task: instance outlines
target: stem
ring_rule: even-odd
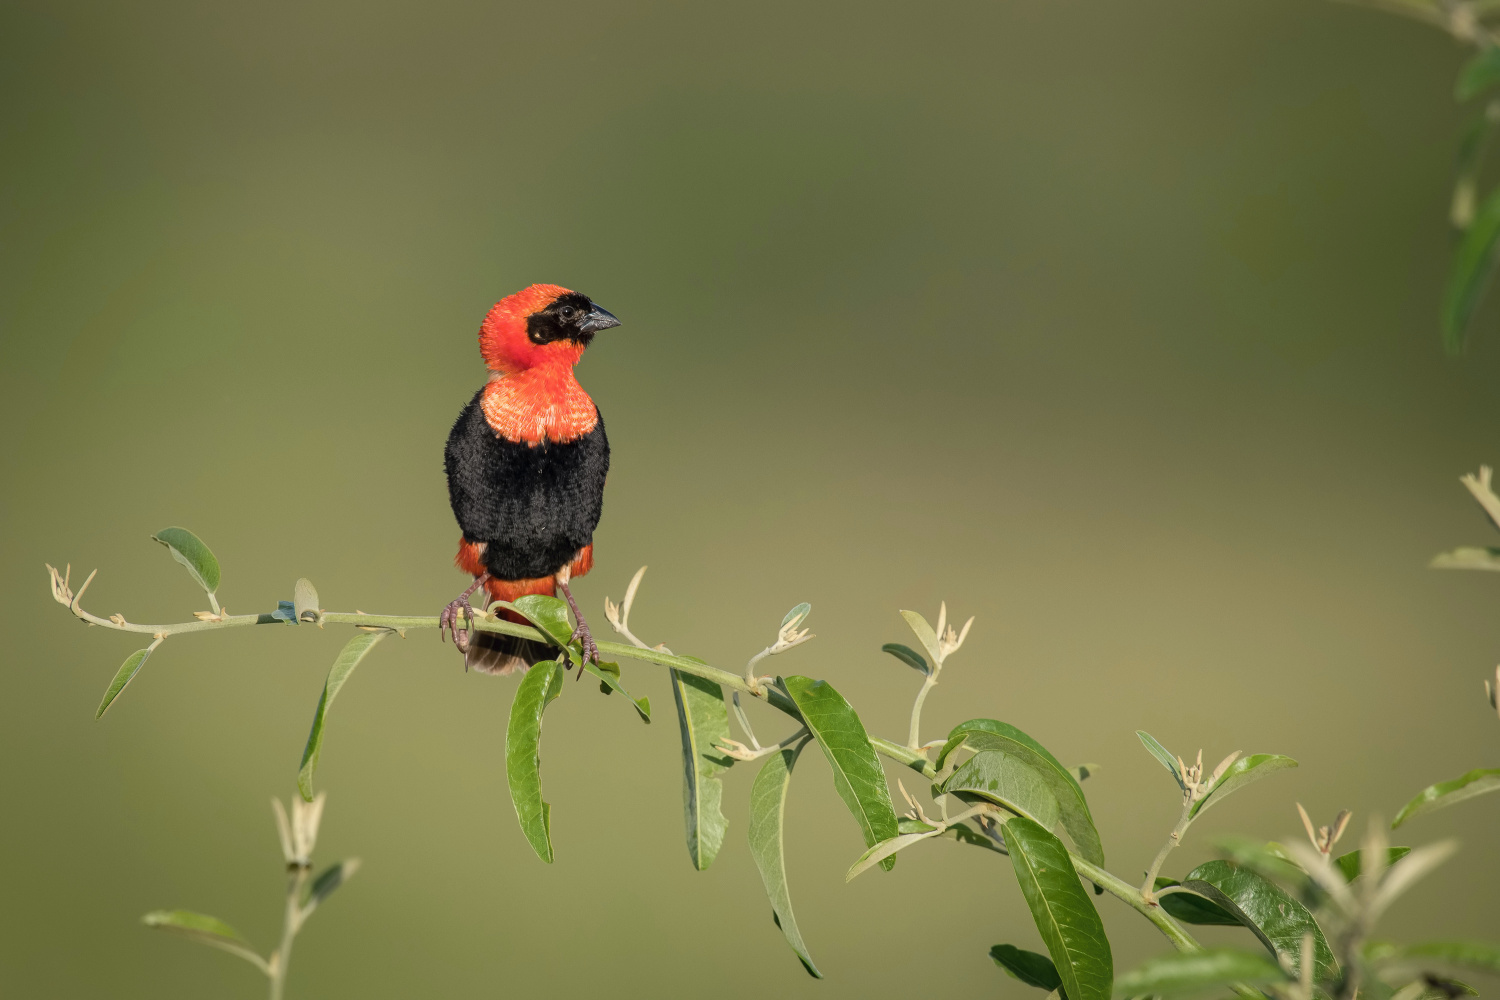
[[[1183,810],[1177,824],[1170,833],[1146,874],[1140,891],[1148,904],[1155,905],[1155,880],[1167,856],[1180,844],[1181,840],[1192,821],[1191,809],[1197,800],[1191,793],[1185,793]]]
[[[930,690],[937,682],[937,674],[940,669],[940,665],[933,669],[933,672],[927,675],[914,703],[911,715],[909,733],[908,748],[916,752],[920,748],[919,733],[920,716],[924,701]]]
[[[308,867],[298,865],[288,877],[286,898],[281,941],[270,962],[270,1000],[282,1000],[292,946],[301,922],[301,896],[310,872]]]

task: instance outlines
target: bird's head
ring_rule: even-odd
[[[534,284],[501,300],[490,310],[481,327],[479,338],[482,356],[492,371],[512,373],[542,366],[570,366],[576,363],[597,332],[621,325],[619,320],[584,295],[556,285]]]

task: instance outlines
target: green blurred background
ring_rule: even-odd
[[[596,623],[639,565],[650,564],[633,621],[642,636],[734,669],[768,642],[787,607],[810,600],[817,639],[774,665],[831,679],[880,734],[902,735],[916,677],[878,649],[904,637],[900,607],[978,619],[927,705],[927,736],[978,714],[1018,723],[1067,761],[1104,765],[1087,787],[1114,871],[1135,878],[1176,817],[1175,787],[1132,735],[1143,727],[1176,750],[1286,752],[1304,764],[1211,812],[1167,869],[1180,876],[1220,833],[1296,836],[1298,799],[1323,820],[1350,806],[1358,830],[1430,782],[1498,761],[1500,734],[1479,686],[1500,655],[1496,578],[1426,569],[1439,549],[1494,540],[1456,476],[1500,457],[1495,310],[1464,360],[1445,359],[1437,339],[1451,154],[1463,118],[1449,94],[1464,53],[1436,31],[1323,1],[903,4],[8,4],[0,6],[0,378],[5,650],[0,680],[0,991],[12,997],[260,997],[264,986],[248,966],[141,927],[145,910],[184,906],[222,916],[267,950],[279,926],[279,858],[267,798],[288,795],[321,683],[345,633],[270,628],[170,640],[102,722],[93,709],[134,639],[79,627],[46,594],[43,561],[100,571],[86,604],[139,621],[181,621],[204,600],[149,533],[182,523],[217,550],[231,611],[268,610],[306,574],[331,609],[434,614],[461,585],[439,456],[450,422],[483,378],[474,332],[492,301],[536,280],[583,289],[625,320],[591,349],[578,373],[606,415],[615,453],[594,571],[576,590]],[[503,725],[514,681],[471,675],[431,631],[379,647],[340,696],[318,778],[330,797],[319,856],[367,863],[299,939],[289,996],[885,996],[954,988],[1023,996],[984,954],[992,943],[1040,944],[1005,862],[941,843],[845,886],[842,874],[863,846],[815,754],[798,773],[788,813],[796,913],[827,981],[809,981],[776,932],[744,841],[749,769],[728,775],[729,842],[710,872],[692,871],[682,842],[677,739],[668,689],[656,668],[627,664],[627,680],[657,706],[650,728],[594,685],[571,685],[546,720],[544,776],[559,860],[541,865],[519,835],[502,776]],[[1467,848],[1380,929],[1386,936],[1496,936],[1499,801],[1482,800],[1410,825],[1408,842],[1456,834]],[[1107,897],[1099,901],[1122,969],[1167,944]]]

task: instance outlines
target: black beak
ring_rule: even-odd
[[[594,303],[589,311],[578,324],[578,328],[584,333],[593,334],[603,330],[620,326],[620,321],[611,313]]]

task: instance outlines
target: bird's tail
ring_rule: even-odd
[[[466,668],[489,674],[505,676],[528,668],[539,661],[554,658],[556,651],[548,644],[501,633],[473,630],[468,634],[468,646],[465,655]],[[520,624],[529,624],[520,616],[508,611],[500,611],[503,616]]]

